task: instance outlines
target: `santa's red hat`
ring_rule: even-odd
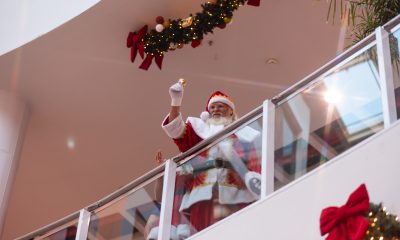
[[[202,120],[203,119],[205,121],[210,117],[209,110],[210,105],[216,102],[221,102],[229,106],[233,111],[234,116],[234,120],[236,120],[237,116],[236,115],[236,111],[234,103],[232,99],[227,95],[219,91],[215,91],[210,97],[207,102],[206,111],[202,112],[200,116]]]

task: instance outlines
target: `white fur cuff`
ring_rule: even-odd
[[[172,121],[166,124],[166,123],[168,119],[168,115],[167,115],[162,124],[162,127],[168,136],[175,139],[181,137],[184,131],[186,126],[182,118],[182,116],[180,113],[179,116]]]
[[[147,240],[156,240],[158,239],[158,235],[159,227],[155,227],[151,229],[146,239]]]

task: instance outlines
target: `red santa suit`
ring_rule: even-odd
[[[249,191],[244,183],[243,177],[244,171],[251,171],[260,173],[261,169],[260,162],[253,143],[261,136],[260,132],[250,127],[246,126],[218,143],[212,147],[178,168],[177,173],[174,207],[173,220],[172,224],[176,227],[177,235],[185,236],[190,231],[192,234],[203,229],[219,220],[214,217],[214,204],[227,205],[236,211],[259,198]],[[180,115],[172,121],[169,121],[168,116],[163,121],[162,127],[165,131],[173,140],[181,152],[184,152],[203,140],[222,130],[225,126],[208,124],[201,119],[189,117],[185,123]],[[224,167],[214,167],[208,163],[214,164],[219,161],[223,163]]]

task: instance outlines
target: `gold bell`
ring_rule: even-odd
[[[185,79],[181,78],[177,81],[184,87],[185,87],[187,83],[187,81]]]

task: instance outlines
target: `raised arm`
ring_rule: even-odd
[[[176,83],[169,88],[169,93],[171,97],[171,106],[169,114],[169,121],[173,121],[175,118],[179,116],[180,112],[180,107],[182,102],[183,96],[183,87],[180,82]]]

